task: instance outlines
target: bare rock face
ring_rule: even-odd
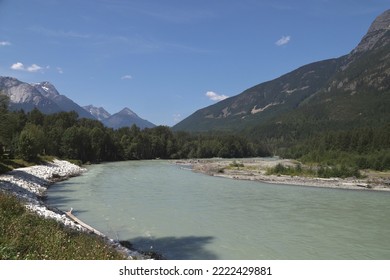
[[[96,107],[92,105],[87,105],[89,106],[84,106],[82,107],[97,119],[100,121],[101,121],[110,117],[112,115],[106,111],[103,107]]]
[[[73,101],[65,96],[60,94],[54,86],[48,82],[44,82],[32,84],[23,82],[11,77],[0,77],[0,93],[2,93],[9,97],[10,105],[10,110],[18,110],[22,109],[26,112],[29,112],[35,108],[36,108],[43,113],[48,114],[57,113],[62,111],[69,112],[76,111],[80,118],[84,118],[95,119],[92,115]]]
[[[42,83],[34,84],[33,83],[34,88],[38,90],[41,94],[47,98],[53,99],[54,98],[60,95],[56,88],[51,83],[47,82],[40,82]]]
[[[22,109],[26,111],[31,111],[35,107],[39,108],[42,112],[47,113],[53,113],[61,109],[51,100],[42,95],[32,84],[24,83],[14,78],[10,77],[0,77],[0,92],[4,94],[9,97],[10,102],[14,109],[18,110]]]
[[[371,50],[375,47],[379,47],[389,43],[390,39],[390,10],[388,10],[383,13],[377,17],[371,25],[367,33],[363,38],[359,44],[352,52],[352,54],[363,52]]]
[[[369,33],[380,30],[385,29],[389,30],[390,28],[390,9],[389,9],[377,17],[371,25],[368,31],[368,33]]]

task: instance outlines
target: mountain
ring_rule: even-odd
[[[97,120],[101,121],[111,116],[111,114],[106,111],[103,107],[96,107],[92,105],[87,105],[82,107],[97,119]]]
[[[42,94],[42,95],[56,103],[61,110],[60,111],[70,112],[71,111],[76,111],[80,118],[84,118],[95,119],[95,117],[79,105],[64,95],[59,94],[57,90],[51,83],[47,82],[42,82],[40,83],[32,85]]]
[[[117,113],[112,115],[105,110],[104,108],[100,107],[96,107],[92,105],[82,107],[86,110],[105,125],[105,126],[110,127],[116,129],[123,127],[130,127],[134,124],[141,128],[141,129],[146,128],[151,128],[156,126],[152,123],[139,117],[139,116],[127,107],[123,109]]]
[[[113,115],[109,113],[102,107],[97,108],[92,105],[82,107],[64,95],[61,95],[55,87],[49,82],[44,82],[31,84],[20,81],[12,77],[4,77],[0,76],[0,93],[9,97],[9,106],[11,110],[18,110],[22,109],[26,112],[29,112],[36,108],[43,113],[48,114],[56,113],[64,111],[66,112],[75,111],[82,118],[95,119],[100,121],[107,126],[115,129],[127,126],[131,126],[134,124],[141,128],[150,128],[155,126],[155,125],[141,118],[135,113],[126,107],[121,111]]]
[[[37,88],[30,84],[22,82],[14,78],[10,77],[0,77],[0,92],[5,95],[9,97],[10,105],[10,110],[18,110],[22,109],[28,112],[36,108],[42,112],[48,114],[58,112],[62,109],[52,100],[42,95],[40,91]]]
[[[142,129],[145,128],[151,128],[156,126],[152,123],[139,117],[138,115],[128,108],[124,108],[124,109],[117,113],[110,116],[102,121],[105,126],[110,127],[116,129],[123,127],[129,127],[135,124],[137,126]]]
[[[9,105],[11,110],[18,110],[23,109],[26,113],[36,108],[43,113],[50,114],[64,111],[68,112],[72,111],[76,111],[80,117],[94,119],[94,117],[77,104],[70,99],[63,95],[60,95],[55,87],[48,82],[44,82],[36,84],[31,84],[23,82],[11,77],[0,77],[0,92],[8,96],[10,101]]]
[[[390,105],[390,11],[389,9],[375,19],[368,31],[359,44],[347,55],[337,58],[312,63],[301,67],[276,79],[255,86],[246,90],[240,94],[199,110],[173,127],[174,130],[196,131],[223,130],[231,131],[239,129],[263,129],[282,124],[302,122],[311,122],[314,129],[320,123],[327,125],[354,123],[367,124],[390,121],[390,113],[388,109]]]

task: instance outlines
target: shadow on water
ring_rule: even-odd
[[[80,201],[80,199],[65,197],[67,196],[57,196],[53,199],[54,198],[47,198],[44,200],[46,204],[50,207],[53,207],[59,209],[63,211],[69,211],[72,206],[72,202]],[[77,208],[78,209],[72,209],[72,213],[77,216],[77,214],[88,212],[90,212],[90,211],[85,209],[81,209]]]
[[[154,254],[161,255],[163,259],[178,260],[214,260],[219,259],[215,253],[211,252],[204,248],[208,244],[212,242],[216,238],[209,236],[187,236],[185,237],[174,237],[152,238],[140,237],[129,240],[127,242],[132,244],[135,249],[148,253],[153,257]]]

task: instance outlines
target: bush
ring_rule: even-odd
[[[339,177],[344,178],[348,177],[352,177],[361,178],[362,176],[358,168],[357,167],[351,168],[346,167],[345,165],[328,167],[330,166],[321,166],[316,170],[311,169],[303,168],[301,164],[297,164],[295,167],[287,166],[287,167],[279,163],[275,167],[268,169],[266,174],[269,175],[274,174],[278,175],[301,176],[313,176],[322,178]]]
[[[244,164],[240,162],[238,162],[235,160],[230,164],[229,165],[230,167],[237,168],[244,167]]]
[[[339,177],[344,178],[348,177],[352,177],[361,178],[362,176],[358,168],[357,167],[353,168],[349,168],[343,165],[339,167],[335,166],[331,167],[325,167],[321,166],[317,171],[317,176],[322,178]]]

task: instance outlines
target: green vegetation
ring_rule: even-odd
[[[381,171],[390,169],[390,128],[388,106],[390,99],[388,91],[361,98],[357,92],[354,96],[340,92],[329,97],[333,102],[297,105],[299,109],[292,111],[259,125],[229,133],[225,132],[193,133],[174,131],[164,126],[141,130],[136,126],[115,130],[105,127],[98,121],[79,119],[75,112],[45,115],[36,110],[26,113],[22,111],[12,112],[7,110],[7,98],[0,95],[0,173],[41,161],[49,155],[67,159],[79,163],[162,158],[167,159],[223,157],[230,158],[277,155],[286,158],[296,159],[308,166],[319,166],[310,168],[301,165],[291,166],[278,165],[268,170],[268,174],[276,174],[294,176],[337,177],[361,177],[359,169],[372,169]],[[28,212],[13,198],[0,194],[0,257],[6,259],[109,259],[122,257],[109,250],[99,238],[71,231],[52,221],[42,219]],[[244,167],[238,162],[234,162],[227,168],[238,169]],[[319,93],[313,100],[326,93]]]
[[[238,170],[241,166],[241,168],[245,166],[244,165],[242,162],[237,162],[235,159],[230,165],[229,163],[229,167],[232,168],[238,168]]]
[[[336,177],[345,178],[350,177],[361,178],[363,177],[357,168],[349,168],[343,165],[339,166],[321,166],[317,168],[303,168],[301,164],[298,164],[293,167],[291,166],[285,166],[279,163],[274,167],[267,169],[266,175],[270,175],[273,174],[277,175],[300,176],[312,177],[327,178]]]
[[[280,163],[275,166],[276,167],[268,168],[266,174],[269,175],[280,175],[299,176],[315,176],[315,171],[314,173],[312,169],[303,169],[301,164],[298,164],[294,167],[288,166],[284,166],[284,165]]]
[[[372,50],[305,65],[272,81],[260,84],[245,91],[241,94],[200,110],[171,129],[163,126],[141,130],[136,126],[115,130],[104,127],[99,121],[80,119],[75,112],[45,115],[37,110],[26,113],[22,111],[12,112],[8,110],[8,98],[0,93],[0,174],[16,168],[40,162],[50,156],[64,158],[76,163],[162,158],[167,159],[223,157],[230,158],[277,155],[286,158],[296,159],[306,165],[284,166],[280,164],[268,169],[267,173],[293,176],[338,177],[361,177],[360,169],[372,169],[377,171],[390,170],[390,82],[388,72],[390,65],[388,57],[390,47],[388,40],[390,32],[387,31]],[[29,212],[14,198],[0,193],[0,259],[110,259],[123,258],[97,237],[65,229],[54,221],[42,219]],[[235,160],[228,168],[239,169],[245,167]],[[193,131],[187,133],[178,130]],[[259,113],[251,113],[260,109]]]
[[[75,112],[63,112],[49,115],[45,115],[36,109],[28,113],[22,111],[12,112],[6,110],[6,106],[2,106],[0,112],[0,162],[9,159],[20,158],[29,162],[36,162],[40,156],[49,155],[71,160],[78,160],[84,163],[90,162],[95,163],[107,161],[162,158],[163,159],[223,157],[229,158],[236,157],[248,157],[269,155],[266,149],[257,141],[249,141],[247,137],[242,137],[231,134],[193,134],[181,132],[172,132],[170,128],[163,126],[141,130],[136,126],[115,130],[105,127],[98,121],[86,119],[79,119]],[[3,165],[2,170],[7,170]],[[6,124],[3,120],[7,120]]]
[[[140,130],[137,126],[115,130],[105,127],[98,121],[86,119],[79,119],[77,114],[73,112],[65,112],[49,115],[45,115],[37,110],[26,113],[22,111],[14,112],[7,110],[8,99],[0,96],[0,173],[4,173],[13,169],[41,163],[43,161],[53,159],[53,156],[66,159],[77,164],[92,162],[162,158],[166,159],[202,157],[247,157],[267,154],[263,147],[255,142],[250,142],[246,137],[239,137],[228,134],[204,134],[174,133],[167,127],[161,126],[151,129]],[[43,219],[29,212],[13,197],[0,193],[0,259],[122,259],[122,255],[108,247],[101,238],[67,229],[54,221]]]
[[[347,130],[331,131],[316,134],[300,141],[288,148],[279,150],[282,157],[298,159],[305,163],[319,163],[323,165],[334,166],[339,165],[354,169],[371,169],[381,171],[390,169],[390,124],[378,127],[356,128]]]
[[[79,260],[120,259],[126,258],[111,247],[101,238],[97,236],[79,232],[66,228],[53,220],[43,219],[30,212],[14,197],[0,192],[0,259],[13,260],[39,259],[68,260],[75,259]]]
[[[193,133],[174,131],[164,126],[141,130],[136,126],[114,130],[103,126],[99,121],[80,119],[74,112],[45,115],[37,110],[26,113],[22,111],[12,112],[7,110],[7,98],[0,96],[0,172],[5,172],[18,165],[9,162],[13,159],[20,158],[27,162],[39,162],[40,157],[50,155],[74,161],[79,164],[88,162],[95,163],[106,161],[149,159],[160,158],[164,159],[207,158],[215,157],[232,158],[277,155],[287,158],[297,159],[306,164],[314,164],[332,167],[333,171],[344,166],[349,169],[363,169],[386,170],[390,169],[390,125],[386,117],[389,113],[379,105],[377,110],[366,111],[367,126],[358,119],[347,122],[327,119],[326,108],[317,106],[304,106],[282,118],[280,123],[270,122],[254,128],[234,133],[221,132]],[[375,113],[379,113],[381,117],[373,126]],[[348,102],[340,100],[341,104]],[[363,99],[368,104],[369,100]]]
[[[377,34],[366,34],[364,45],[372,39],[373,47],[368,50],[356,52],[338,58],[316,62],[301,67],[273,80],[265,82],[250,88],[238,95],[199,110],[175,126],[173,130],[200,131],[234,131],[252,141],[256,141],[272,154],[287,158],[297,159],[302,162],[324,166],[324,176],[332,172],[336,175],[341,173],[352,173],[357,169],[372,169],[380,171],[390,169],[390,81],[389,77],[390,61],[388,57],[390,50],[390,31],[386,30]],[[283,172],[293,172],[291,169]],[[381,36],[379,41],[377,35]]]

